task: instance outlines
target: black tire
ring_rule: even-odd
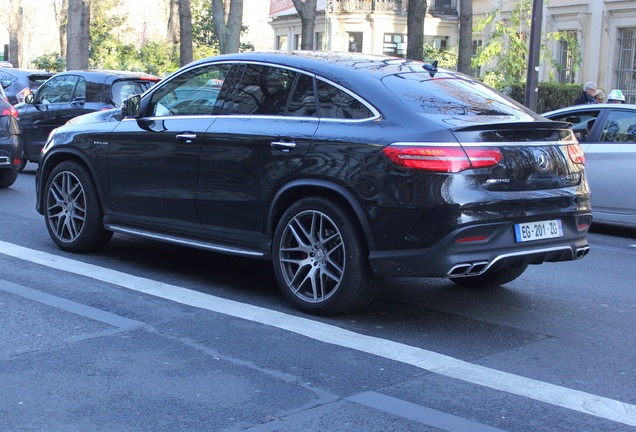
[[[76,253],[94,251],[104,247],[114,233],[103,228],[103,212],[95,184],[91,177],[83,166],[73,161],[65,161],[55,167],[48,178],[45,187],[44,205],[46,226],[51,237],[58,247],[63,250]]]
[[[22,173],[25,168],[28,162],[29,161],[25,158],[23,158],[21,164],[19,168],[19,172]]]
[[[460,286],[470,288],[491,288],[508,283],[518,278],[527,268],[528,264],[514,267],[510,267],[495,271],[487,271],[481,275],[451,278],[449,279]]]
[[[368,249],[364,240],[357,220],[341,206],[331,201],[318,197],[301,199],[292,205],[281,217],[275,233],[273,245],[273,256],[274,268],[278,282],[284,293],[298,309],[310,314],[327,315],[352,311],[367,305],[377,296],[377,280],[372,273],[368,260]]]
[[[18,169],[2,169],[0,172],[0,188],[7,188],[13,185],[18,177],[19,171]]]

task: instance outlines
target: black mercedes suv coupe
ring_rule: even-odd
[[[106,245],[114,232],[252,258],[271,259],[279,285],[296,307],[311,314],[341,313],[365,306],[375,297],[381,278],[399,276],[447,278],[463,286],[478,287],[503,285],[520,276],[529,265],[579,259],[588,253],[587,231],[591,223],[590,198],[584,170],[584,153],[566,123],[548,121],[472,78],[430,63],[361,54],[306,51],[230,54],[192,62],[142,94],[127,99],[121,108],[78,117],[49,135],[37,173],[37,207],[55,244],[66,252],[94,251]]]

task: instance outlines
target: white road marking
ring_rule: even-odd
[[[412,403],[376,392],[369,391],[348,397],[347,400],[378,410],[431,426],[444,431],[455,432],[505,432],[504,430],[470,420],[430,408]]]
[[[319,341],[363,352],[417,367],[434,373],[516,395],[632,426],[636,426],[636,406],[584,392],[477,365],[431,351],[388,340],[360,334],[334,326],[299,317],[190,290],[185,288],[148,279],[47,253],[0,241],[0,253],[37,264],[87,277],[157,297],[278,328]]]

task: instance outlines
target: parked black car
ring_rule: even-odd
[[[121,109],[80,116],[51,134],[37,172],[37,206],[55,243],[63,250],[74,252],[92,251],[104,246],[115,232],[248,257],[272,260],[278,282],[288,298],[303,311],[320,314],[341,312],[364,306],[375,297],[379,277],[404,276],[445,277],[463,286],[482,287],[504,284],[520,276],[529,264],[574,260],[588,254],[587,230],[592,220],[582,150],[566,124],[544,119],[470,77],[425,63],[389,57],[302,51],[291,53],[249,53],[226,55],[194,62],[171,75],[142,96],[131,97]]]
[[[13,106],[3,99],[0,99],[0,188],[6,188],[12,185],[16,181],[22,161],[23,155],[22,131],[18,119],[18,112]]]
[[[31,94],[37,90],[44,82],[53,76],[56,72],[52,72],[41,70],[10,68],[0,68],[0,84],[5,90],[9,103],[15,105],[24,101],[27,95]]]
[[[27,96],[25,103],[16,105],[19,113],[24,135],[25,149],[25,159],[34,162],[38,162],[41,150],[50,132],[57,127],[61,126],[69,120],[79,115],[120,106],[123,99],[133,94],[138,94],[142,93],[159,81],[158,77],[142,73],[119,71],[69,71],[58,73],[41,85],[33,95]]]

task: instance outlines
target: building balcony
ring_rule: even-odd
[[[329,2],[333,8],[333,12],[338,13],[365,13],[384,12],[393,13],[397,15],[407,15],[408,0],[330,0]],[[428,0],[428,13],[435,15],[458,15],[457,4],[457,0]]]

